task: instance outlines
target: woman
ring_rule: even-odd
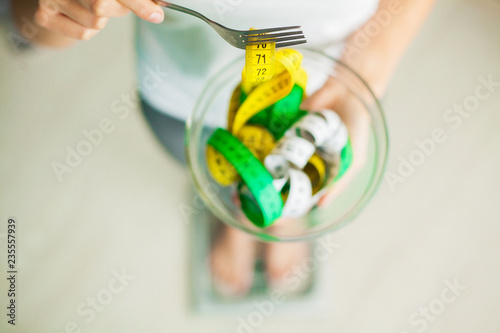
[[[30,43],[54,47],[69,46],[77,40],[88,40],[104,28],[110,18],[123,16],[131,11],[141,19],[137,21],[138,76],[141,83],[155,67],[169,74],[160,85],[152,87],[140,86],[141,102],[146,117],[161,142],[180,161],[184,162],[183,143],[184,122],[208,77],[219,70],[233,58],[242,54],[241,50],[231,47],[204,22],[188,15],[160,8],[150,0],[10,0],[12,17],[18,29]],[[301,25],[308,41],[308,46],[323,50],[327,53],[341,59],[363,77],[379,97],[383,95],[390,77],[405,49],[422,24],[435,0],[305,0],[299,1],[267,0],[179,0],[178,4],[198,11],[228,27],[239,29],[260,28],[290,25]],[[258,245],[254,238],[226,226],[212,250],[211,260],[214,277],[220,287],[232,295],[244,295],[252,286],[253,266],[258,246],[263,246],[269,285],[279,286],[288,272],[308,255],[308,246],[304,243]],[[325,86],[307,100],[304,106],[313,109],[329,107],[337,110],[351,133],[360,133],[367,124],[366,119],[352,112],[345,112],[350,97],[331,79]],[[354,152],[364,149],[364,139],[353,139]],[[36,34],[27,34],[26,24],[33,24],[38,28]],[[355,165],[349,172],[356,172]]]

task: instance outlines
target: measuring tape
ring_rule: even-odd
[[[346,145],[349,139],[348,135],[348,131],[344,124],[340,124],[337,130],[324,142],[319,146],[319,149],[324,152],[328,156],[335,156],[341,154],[342,150]]]
[[[286,202],[283,209],[282,217],[299,217],[305,214],[311,208],[314,203],[312,199],[313,194],[311,182],[307,174],[300,170],[290,169],[289,172],[289,178],[286,196]]]
[[[290,93],[286,96],[272,105],[272,106],[258,113],[249,120],[249,123],[259,124],[267,128],[276,139],[280,139],[289,128],[293,124],[307,113],[306,111],[300,110],[300,105],[305,95],[303,88],[296,84],[295,84]],[[245,98],[244,94],[241,95]]]
[[[270,155],[265,158],[264,162],[265,168],[269,171],[273,178],[273,184],[276,190],[281,192],[287,181],[288,181],[289,165],[287,161],[283,156],[279,155]]]
[[[294,136],[287,137],[283,137],[276,145],[270,154],[276,155],[280,155],[290,162],[294,166],[300,169],[303,168],[314,153],[316,148],[312,143],[307,140],[300,137]]]
[[[326,167],[325,163],[322,158],[318,154],[314,154],[309,160],[303,170],[308,176],[311,182],[312,188],[312,193],[313,195],[319,192],[320,189],[324,187],[326,179]]]
[[[209,139],[206,150],[207,166],[214,180],[222,186],[236,185],[242,210],[248,219],[259,227],[268,227],[279,217],[300,217],[310,211],[330,185],[340,178],[350,166],[353,157],[347,129],[336,113],[331,110],[323,110],[316,112],[308,112],[299,108],[305,96],[307,74],[301,66],[302,54],[294,50],[286,49],[275,50],[275,45],[271,43],[261,44],[247,45],[242,81],[234,90],[230,100],[227,119],[227,130],[220,128],[215,130]]]
[[[242,91],[247,95],[235,114],[229,114],[228,119],[234,120],[231,127],[231,131],[234,135],[240,130],[242,126],[250,120],[254,116],[261,111],[269,107],[289,94],[292,90],[295,84],[296,79],[300,77],[299,70],[302,59],[302,55],[298,52],[294,50],[284,49],[276,52],[276,63],[274,75],[271,79],[255,86],[253,82],[248,86],[244,80],[241,85]],[[247,67],[251,66],[246,61],[244,73]],[[234,109],[230,107],[230,111]],[[304,81],[302,84],[305,85]]]
[[[292,128],[291,135],[296,135],[304,138],[309,141],[316,146],[319,146],[325,142],[331,135],[328,124],[325,119],[313,113],[304,117],[297,122]]]
[[[352,141],[348,140],[347,144],[341,153],[340,164],[340,166],[337,174],[334,179],[336,181],[340,179],[345,173],[348,169],[352,163],[353,157],[353,152],[351,142]]]
[[[293,83],[288,72],[283,72],[268,82],[267,81],[257,86],[247,97],[234,116],[234,122],[232,126],[232,133],[236,134],[247,121],[260,111],[270,106],[277,101],[289,94],[293,87]]]
[[[217,128],[208,141],[208,145],[212,146],[219,153],[231,164],[241,177],[245,185],[246,185],[258,204],[260,214],[257,216],[253,215],[248,217],[251,221],[261,227],[265,227],[269,225],[282,215],[283,202],[279,193],[275,189],[273,185],[273,178],[263,165],[250,151],[250,150],[228,131],[221,128]]]
[[[251,44],[246,46],[245,63],[245,67],[242,76],[242,81],[250,86],[254,86],[258,83],[270,80],[274,76],[276,63],[275,43],[264,43],[260,44]]]
[[[238,133],[237,137],[259,160],[263,160],[265,156],[269,154],[273,148],[275,144],[275,140],[272,134],[265,128],[260,126],[254,125],[245,125]]]

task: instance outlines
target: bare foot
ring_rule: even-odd
[[[235,228],[224,225],[221,228],[221,234],[216,236],[215,243],[212,248],[210,261],[214,284],[217,290],[226,297],[241,297],[248,293],[252,285],[253,281],[257,242],[253,237]]]
[[[308,267],[307,259],[310,255],[310,243],[306,242],[296,242],[292,243],[270,243],[266,245],[265,254],[265,259],[267,276],[269,287],[273,289],[278,289],[286,293],[299,293],[308,286],[310,274]]]

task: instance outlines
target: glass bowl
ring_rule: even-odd
[[[366,126],[362,127],[364,132],[355,135],[350,132],[350,137],[354,147],[357,137],[362,138],[364,148],[357,152],[355,147],[353,161],[361,161],[351,173],[350,169],[346,174],[334,187],[343,183],[335,195],[334,199],[314,208],[307,214],[299,218],[287,218],[279,221],[273,226],[266,228],[257,227],[247,220],[234,199],[237,186],[222,187],[212,179],[207,166],[205,153],[208,139],[217,127],[227,128],[227,113],[231,94],[241,80],[241,74],[244,64],[244,56],[235,60],[210,79],[200,96],[187,122],[185,143],[187,162],[193,182],[202,199],[215,216],[225,223],[255,236],[264,241],[298,241],[313,238],[337,229],[353,219],[367,204],[381,181],[385,168],[388,150],[388,140],[386,124],[381,105],[369,87],[358,74],[341,62],[318,51],[307,49],[299,49],[304,56],[302,65],[308,75],[306,94],[309,96],[322,87],[327,80],[333,79],[347,91],[349,112],[365,119]]]

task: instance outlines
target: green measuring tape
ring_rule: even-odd
[[[300,110],[300,105],[302,102],[304,91],[299,85],[294,85],[294,86],[289,94],[275,103],[271,106],[259,112],[249,120],[249,124],[258,124],[263,126],[269,130],[276,140],[280,139],[293,123],[295,123],[298,119],[307,114],[307,111]],[[240,97],[241,103],[247,98],[243,91]]]
[[[228,131],[221,128],[217,128],[208,140],[208,144],[221,153],[240,175],[242,180],[249,190],[258,205],[251,207],[251,199],[247,195],[243,198],[242,205],[246,205],[247,209],[243,209],[249,220],[260,227],[264,227],[268,226],[281,216],[283,205],[283,201],[280,194],[276,190],[273,185],[273,178],[260,161],[252,154],[250,150]]]
[[[352,162],[353,157],[353,153],[352,149],[351,140],[349,139],[346,146],[344,148],[341,153],[339,170],[338,173],[333,181],[337,181],[343,176],[350,166]]]

